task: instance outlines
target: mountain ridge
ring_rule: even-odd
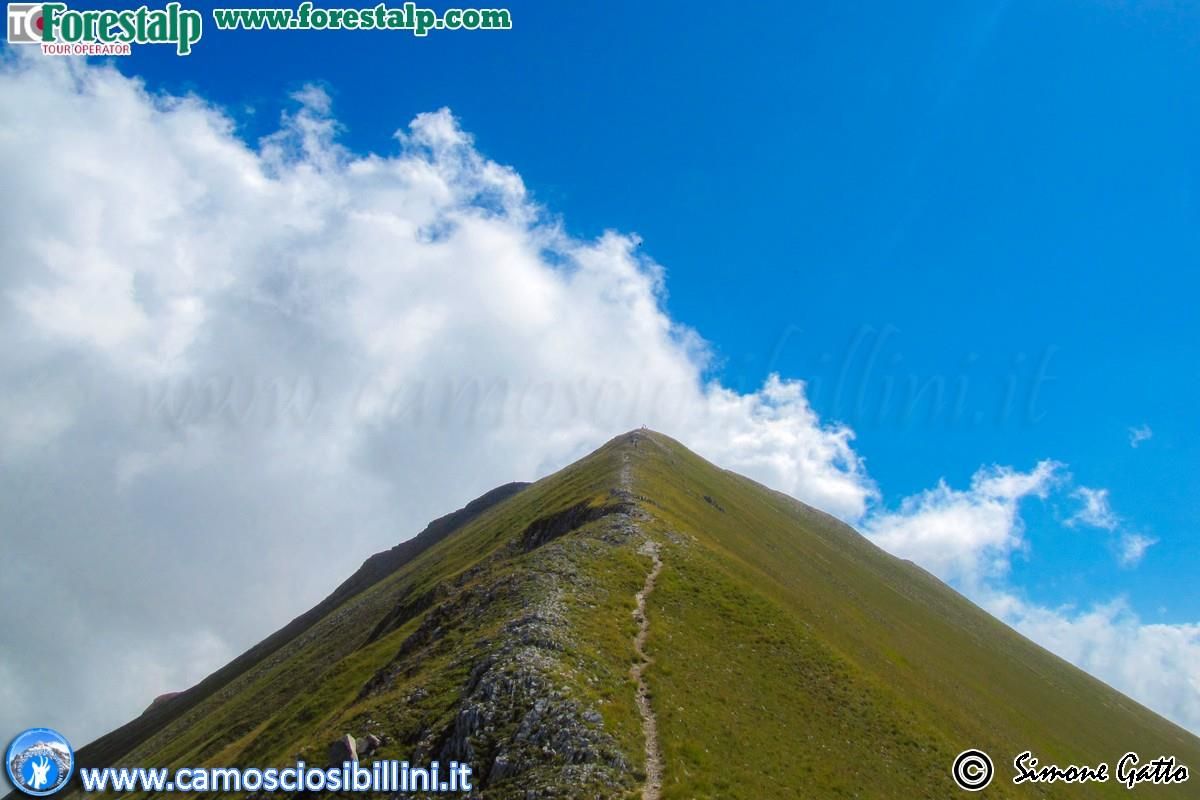
[[[797,797],[941,797],[958,792],[949,765],[968,746],[994,755],[998,774],[985,797],[1117,797],[1126,791],[1121,785],[1015,787],[1007,763],[1026,748],[1057,764],[1114,761],[1131,748],[1200,765],[1200,740],[1025,639],[914,564],[890,556],[848,526],[796,500],[708,463],[662,433],[639,429],[618,437],[561,471],[497,498],[406,559],[376,560],[366,579],[277,648],[167,720],[99,766],[272,765],[298,757],[322,764],[328,743],[346,734],[381,738],[380,758],[461,760],[474,765],[482,797]],[[1188,797],[1178,786],[1142,789],[1152,796]]]

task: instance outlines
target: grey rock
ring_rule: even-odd
[[[329,766],[338,766],[342,764],[346,761],[357,762],[359,758],[357,751],[357,743],[353,736],[347,734],[331,743],[329,750]]]

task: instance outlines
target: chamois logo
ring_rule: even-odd
[[[59,732],[46,728],[33,728],[25,731],[18,735],[9,746],[5,760],[6,771],[11,782],[20,791],[33,796],[43,796],[55,793],[63,787],[71,777],[74,765],[74,753],[69,743]]]
[[[38,790],[43,789],[48,782],[48,772],[52,764],[46,756],[43,756],[39,759],[35,759],[30,762],[33,777],[31,783],[31,788]]]

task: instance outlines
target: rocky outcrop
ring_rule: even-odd
[[[537,519],[524,530],[518,541],[518,546],[525,551],[530,551],[598,519],[615,514],[628,515],[633,509],[631,504],[624,502],[593,506],[586,500],[560,511]]]
[[[369,734],[365,737],[356,739],[356,750],[360,759],[372,755],[382,746],[383,742],[382,738],[374,734]]]
[[[329,766],[339,766],[346,762],[357,762],[359,758],[356,740],[352,735],[346,734],[330,744],[327,762]]]
[[[395,690],[416,665],[446,652],[443,644],[450,632],[480,624],[480,620],[494,617],[494,608],[518,600],[519,613],[454,660],[467,678],[452,707],[417,735],[406,755],[413,763],[459,761],[474,766],[476,785],[485,794],[517,786],[523,798],[620,796],[632,788],[633,765],[604,724],[603,716],[566,679],[578,666],[566,654],[578,648],[567,614],[566,587],[576,602],[588,602],[588,585],[575,562],[608,548],[628,546],[635,540],[634,506],[616,492],[612,502],[595,506],[584,503],[544,516],[527,526],[511,547],[500,550],[491,559],[432,590],[394,616],[412,618],[412,606],[430,603],[415,629],[401,643],[393,659],[363,686],[360,701]],[[523,560],[518,571],[504,568],[515,557]],[[583,534],[566,536],[589,526]]]
[[[332,767],[341,766],[345,761],[357,762],[377,752],[383,743],[383,739],[375,734],[369,734],[364,737],[356,737],[351,734],[347,733],[332,742],[328,749],[327,765]]]
[[[562,667],[558,657],[568,635],[558,588],[552,587],[547,597],[533,609],[507,625],[502,636],[487,655],[476,662],[464,697],[450,729],[436,746],[436,734],[426,745],[431,754],[443,759],[488,765],[484,783],[492,785],[547,765],[574,769],[585,782],[612,771],[620,774],[628,770],[626,759],[603,728],[601,715],[573,698],[555,677]]]

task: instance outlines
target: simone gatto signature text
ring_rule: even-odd
[[[1114,778],[1131,790],[1140,784],[1162,785],[1188,782],[1190,775],[1188,767],[1177,762],[1174,756],[1163,756],[1143,762],[1137,753],[1128,752],[1118,761],[1113,771],[1106,762],[1091,766],[1070,765],[1063,767],[1054,764],[1040,765],[1038,759],[1029,751],[1025,751],[1015,758],[1013,763],[1017,773],[1013,780],[1014,784],[1063,782],[1068,783],[1105,783]]]

